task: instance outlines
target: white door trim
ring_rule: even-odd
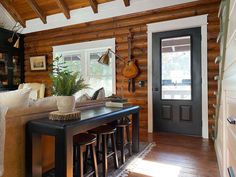
[[[147,23],[148,33],[148,132],[153,132],[153,107],[152,86],[152,34],[158,32],[169,31],[188,28],[201,27],[201,33],[202,37],[201,46],[201,60],[202,74],[201,72],[202,78],[202,137],[204,138],[208,138],[208,82],[207,78],[208,74],[207,67],[208,63],[207,62],[207,19],[208,14],[204,15],[196,16],[192,17],[184,18],[173,20],[148,24]]]

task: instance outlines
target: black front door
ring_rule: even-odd
[[[153,115],[154,131],[163,131],[191,135],[201,136],[202,128],[202,119],[201,98],[202,96],[201,87],[201,27],[195,28],[180,30],[157,33],[153,34]]]

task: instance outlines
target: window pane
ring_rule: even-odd
[[[81,74],[81,54],[77,53],[79,54],[64,55],[63,54],[63,59],[68,67],[69,70],[73,72],[80,72]]]
[[[91,89],[86,90],[86,94],[87,93],[92,96],[95,91],[103,87],[105,90],[105,95],[108,96],[112,95],[112,77],[110,76],[94,76],[89,78],[88,83]]]
[[[92,76],[109,76],[109,74],[112,78],[112,65],[110,64],[109,66],[103,65],[99,63],[98,64],[98,59],[106,52],[104,51],[102,52],[100,51],[96,52],[94,52],[89,54],[90,60],[89,71],[89,75]],[[111,59],[111,56],[110,57]]]
[[[191,100],[191,37],[189,36],[185,36],[183,37],[178,37],[174,38],[162,39],[161,43],[162,49],[162,55],[161,53],[162,61],[162,95],[162,99],[186,100]]]

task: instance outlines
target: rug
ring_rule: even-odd
[[[157,145],[154,143],[140,142],[140,152],[135,154],[133,154],[130,158],[127,154],[126,156],[126,160],[125,164],[121,165],[120,158],[119,159],[119,169],[116,170],[113,165],[114,164],[113,161],[112,156],[108,161],[109,166],[108,169],[108,177],[127,177],[130,172],[136,167],[139,160],[145,158],[146,156],[152,149],[152,148]],[[44,174],[43,177],[53,177],[55,176],[54,171],[55,170],[53,170]],[[102,170],[101,172],[102,167],[100,163],[98,166],[99,170],[99,176],[102,176]],[[120,157],[120,151],[118,151],[118,157]],[[126,150],[125,153],[128,154],[128,150]],[[76,177],[76,175],[73,176]]]
[[[156,146],[156,144],[154,143],[145,144],[147,143],[141,143],[140,146],[140,152],[127,159],[125,164],[121,166],[118,170],[115,171],[111,174],[109,174],[109,177],[127,177],[129,173],[133,171],[137,166],[140,159],[144,159],[147,155],[152,149],[152,148]]]

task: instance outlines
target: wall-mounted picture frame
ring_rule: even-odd
[[[30,57],[30,62],[31,70],[34,71],[39,71],[46,70],[46,56],[33,56],[35,57]]]

